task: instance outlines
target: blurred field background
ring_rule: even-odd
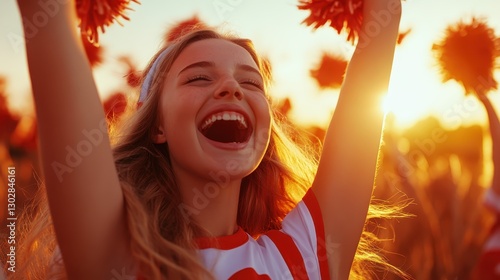
[[[444,1],[439,4],[423,0],[406,2],[404,9],[433,13],[435,6],[449,8],[450,13],[441,13],[444,20],[434,25],[424,20],[426,15],[410,13],[403,19],[389,96],[382,104],[375,104],[387,112],[379,172],[376,181],[375,198],[396,202],[409,198],[413,201],[405,210],[411,217],[390,221],[378,221],[377,234],[387,240],[383,245],[389,261],[416,279],[468,279],[494,219],[493,214],[487,211],[482,204],[482,197],[490,182],[492,172],[491,149],[492,143],[483,106],[477,100],[474,94],[486,94],[500,113],[500,99],[496,84],[500,51],[500,22],[491,12],[500,6],[492,1]],[[298,127],[311,133],[312,137],[323,139],[328,118],[334,110],[339,88],[352,46],[345,43],[345,37],[330,30],[321,29],[315,32],[299,24],[305,14],[294,10],[292,19],[281,18],[281,13],[262,3],[262,13],[276,19],[278,27],[287,31],[289,21],[296,23],[289,32],[299,32],[294,35],[284,34],[283,42],[266,40],[267,36],[251,29],[240,16],[256,20],[245,7],[250,1],[211,1],[211,13],[205,13],[203,8],[196,9],[181,7],[179,15],[153,30],[142,27],[157,41],[147,41],[144,52],[136,46],[142,37],[136,38],[142,10],[151,11],[154,1],[143,3],[128,13],[131,19],[104,34],[99,48],[87,44],[87,53],[93,67],[107,117],[111,122],[120,118],[128,102],[134,102],[137,97],[137,77],[148,58],[165,38],[175,23],[187,25],[200,21],[210,26],[224,22],[252,38],[272,65],[276,83],[271,91],[276,107]],[[33,111],[25,62],[11,42],[0,46],[0,178],[5,182],[9,165],[16,167],[16,212],[19,213],[38,187],[42,176],[38,165],[36,117]],[[2,26],[4,38],[12,38],[20,20],[10,17],[0,17],[12,27]],[[470,67],[463,67],[459,70],[448,67],[446,57],[451,55],[452,62],[465,58]],[[6,207],[1,206],[0,213],[2,243],[6,238]],[[298,55],[290,50],[280,54],[281,49],[294,49],[289,42],[293,39],[307,42],[296,47]],[[453,34],[461,34],[471,45],[457,44],[451,39]],[[276,1],[291,11],[296,8],[296,1]],[[226,3],[227,13],[214,12],[216,2]],[[0,189],[0,205],[7,201],[5,183]],[[300,59],[299,66],[286,69],[289,63]],[[12,8],[13,2],[0,5],[6,8],[1,14]],[[298,87],[294,75],[305,76]],[[193,0],[192,7],[207,6]],[[393,279],[381,271],[380,278]],[[125,48],[124,42],[130,42],[130,49]],[[326,49],[327,44],[335,44],[333,48]],[[460,9],[451,9],[455,2]],[[124,39],[127,33],[130,28],[130,38]]]

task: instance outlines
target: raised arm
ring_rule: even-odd
[[[46,1],[18,0],[18,6],[22,16],[26,41],[26,50],[39,130],[41,159],[50,208],[58,243],[62,254],[69,279],[112,279],[112,270],[121,271],[128,255],[126,227],[123,198],[112,156],[102,107],[87,59],[84,54],[77,29],[75,6],[74,1]],[[47,20],[45,25],[38,24],[34,30],[33,20],[39,22]]]
[[[497,196],[500,196],[500,121],[498,116],[491,102],[485,94],[479,94],[478,98],[482,103],[486,110],[488,118],[490,135],[491,135],[492,149],[492,158],[494,170],[491,188]]]
[[[349,64],[336,109],[332,118],[326,137],[317,174],[312,187],[320,205],[323,214],[327,244],[335,243],[335,251],[328,256],[331,279],[348,279],[350,269],[364,225],[373,187],[384,116],[380,106],[382,98],[388,89],[396,40],[398,32],[401,13],[401,0],[364,0],[364,17],[358,45]]]

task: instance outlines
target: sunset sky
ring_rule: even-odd
[[[337,35],[332,28],[323,28],[314,32],[300,22],[309,14],[296,8],[298,0],[186,0],[182,1],[142,0],[142,5],[130,4],[134,11],[129,12],[130,21],[122,21],[123,25],[112,25],[101,38],[101,43],[105,50],[105,62],[94,71],[102,98],[124,87],[124,67],[117,60],[119,56],[128,55],[141,67],[145,66],[149,59],[159,48],[166,29],[177,22],[197,14],[202,21],[253,40],[259,52],[272,62],[275,83],[271,91],[276,100],[290,95],[293,107],[292,118],[301,123],[325,125],[334,108],[338,90],[321,91],[309,74],[310,69],[315,68],[324,51],[349,57],[353,48],[345,39],[344,35]],[[486,18],[489,25],[496,30],[496,35],[500,37],[500,3],[496,0],[408,0],[403,3],[402,31],[413,29],[396,51],[391,85],[386,104],[396,115],[398,126],[405,127],[430,114],[439,118],[444,126],[452,128],[484,121],[485,115],[482,108],[473,97],[465,98],[461,87],[453,81],[443,84],[431,52],[432,44],[441,39],[447,26],[460,20],[468,20],[473,16]],[[21,35],[20,20],[14,0],[1,0],[0,9],[0,74],[8,79],[9,102],[16,111],[24,113],[31,111],[30,87],[24,50],[19,40]],[[500,95],[498,91],[490,93],[496,106],[500,111]],[[500,71],[496,72],[496,79],[500,80]]]

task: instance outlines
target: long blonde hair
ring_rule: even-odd
[[[178,55],[189,45],[197,41],[213,38],[228,40],[246,49],[255,61],[266,80],[267,86],[270,79],[270,67],[260,59],[250,41],[221,34],[211,30],[198,30],[190,33],[169,44],[168,53],[158,61],[158,66],[154,73],[148,96],[142,105],[126,119],[125,124],[112,139],[114,146],[113,151],[116,167],[123,191],[127,209],[127,218],[131,239],[131,250],[138,267],[139,274],[146,279],[199,279],[205,277],[211,277],[209,272],[202,266],[196,256],[196,249],[193,239],[203,233],[193,220],[187,219],[181,208],[181,197],[170,162],[169,151],[166,145],[153,143],[152,138],[158,123],[158,106],[164,78]],[[240,192],[237,221],[244,230],[254,237],[273,229],[280,229],[282,220],[309,188],[316,171],[319,149],[318,145],[307,145],[308,140],[280,115],[273,113],[269,146],[262,161],[254,172],[243,179]],[[50,258],[53,253],[56,243],[43,187],[39,195],[37,216],[31,218],[27,211],[24,218],[31,221],[24,230],[22,246],[19,251],[19,263],[25,266],[17,276],[23,279],[40,279],[48,277]],[[368,263],[382,264],[398,273],[397,269],[386,263],[384,259],[374,252],[373,246],[376,236],[366,232],[362,236],[352,269],[354,278],[369,276]],[[369,217],[382,217],[388,215],[390,211],[382,211],[371,205]],[[165,49],[161,49],[153,58],[144,73],[148,73],[153,63]]]

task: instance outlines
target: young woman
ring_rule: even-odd
[[[208,277],[225,279],[348,279],[351,269],[359,272],[368,235],[362,235],[371,197],[383,122],[380,101],[388,86],[401,11],[401,0],[365,0],[364,5],[364,21],[357,48],[350,62],[334,116],[325,139],[319,162],[305,149],[295,145],[270,108],[266,91],[269,80],[268,69],[256,53],[250,41],[226,36],[211,30],[200,30],[187,34],[158,52],[144,72],[139,107],[120,134],[113,138],[114,148],[110,144],[105,119],[89,66],[79,43],[73,1],[61,4],[57,14],[27,42],[26,47],[39,127],[40,145],[46,192],[50,213],[42,205],[24,245],[31,258],[20,277],[55,277],[59,274],[70,279],[106,279],[126,275],[146,279],[198,279]],[[37,1],[17,0],[23,18],[31,18],[41,9]]]

